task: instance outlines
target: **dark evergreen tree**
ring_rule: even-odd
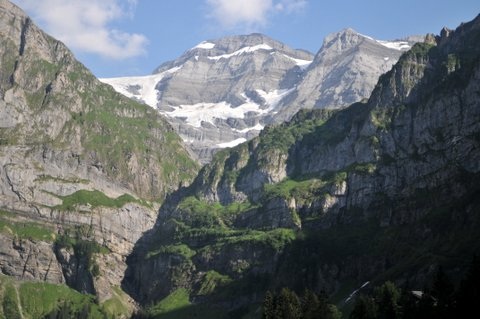
[[[375,290],[375,299],[378,306],[378,318],[383,319],[391,319],[400,318],[400,308],[399,306],[400,292],[396,286],[392,282],[388,281],[381,286]]]
[[[328,300],[327,295],[323,292],[318,295],[318,302],[319,304],[317,312],[317,317],[315,318],[324,319],[333,319],[340,318],[341,314],[338,310],[335,305],[329,303]]]
[[[274,314],[275,316],[275,302],[274,297],[270,291],[267,291],[267,292],[264,299],[263,305],[263,309],[262,318],[265,319],[275,319]]]
[[[267,319],[273,318],[276,319],[340,319],[341,315],[336,306],[329,303],[326,295],[324,294],[317,295],[313,292],[307,289],[300,301],[296,293],[287,288],[283,288],[276,296],[269,292],[266,293],[263,303],[262,318]]]
[[[275,317],[273,318],[280,319],[300,319],[302,314],[301,309],[301,305],[297,295],[293,292],[287,288],[282,288],[276,300],[275,305]]]
[[[467,272],[466,275],[462,281],[456,296],[457,301],[456,306],[456,312],[459,318],[466,318],[470,317],[474,314],[478,313],[477,303],[480,299],[480,257],[475,255]],[[473,315],[476,317],[477,315]]]
[[[302,307],[303,319],[314,319],[318,318],[318,312],[320,307],[319,300],[315,293],[309,290],[306,290],[302,299]]]
[[[435,275],[432,285],[431,291],[431,295],[435,302],[435,317],[440,318],[450,318],[454,315],[453,311],[454,301],[454,286],[448,277],[443,270],[442,266],[439,266]]]
[[[350,319],[376,319],[377,317],[377,306],[374,299],[368,296],[361,295],[356,299],[354,307],[350,315]]]
[[[408,286],[406,287],[405,287],[401,290],[401,294],[399,302],[401,315],[400,316],[401,318],[408,319],[413,319],[418,318],[418,311],[419,297],[414,295],[411,289],[410,290]]]

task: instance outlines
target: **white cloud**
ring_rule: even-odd
[[[304,9],[308,0],[206,0],[210,10],[208,17],[214,19],[223,27],[229,29],[239,28],[244,29],[260,28],[266,26],[269,19],[272,15],[281,13],[288,14]]]
[[[57,0],[15,0],[17,4],[32,14],[35,19],[39,21],[46,30],[55,37],[64,42],[73,49],[84,52],[97,54],[106,57],[120,60],[141,55],[146,52],[145,48],[148,42],[147,38],[143,34],[130,33],[110,27],[113,21],[133,17],[137,0],[77,0],[73,1]]]

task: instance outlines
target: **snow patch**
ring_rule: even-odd
[[[294,90],[294,88],[290,88],[292,89],[276,90],[272,91],[268,93],[262,90],[258,89],[256,91],[266,102],[269,106],[268,111],[274,110],[277,106],[278,104],[283,98]]]
[[[246,138],[238,138],[234,140],[229,142],[221,143],[217,144],[216,146],[220,148],[227,148],[234,147],[242,143],[247,141]]]
[[[192,50],[195,49],[212,49],[216,46],[214,45],[216,44],[212,43],[206,41],[204,41],[200,43],[199,44],[192,48]]]
[[[249,112],[264,113],[264,110],[261,110],[259,105],[253,102],[249,101],[237,107],[232,107],[230,104],[223,101],[219,103],[199,103],[191,105],[181,105],[177,107],[173,106],[174,110],[170,112],[166,112],[165,115],[178,118],[185,118],[187,123],[195,127],[201,127],[202,122],[207,122],[213,124],[215,119],[219,119],[238,118],[242,119],[245,117],[245,113]]]
[[[298,66],[302,69],[304,69],[313,62],[312,60],[308,60],[298,59],[292,57],[285,54],[281,54],[284,56],[295,62],[297,66]]]
[[[260,44],[260,45],[244,47],[234,52],[229,54],[225,54],[217,56],[208,57],[208,59],[217,61],[221,59],[226,59],[230,58],[234,56],[240,55],[245,53],[249,53],[260,50],[273,50],[273,48],[266,44]]]
[[[235,129],[233,129],[237,132],[242,133],[246,133],[250,131],[255,130],[260,131],[264,129],[264,126],[258,123],[258,124],[254,125],[256,126],[246,128],[241,130]]]
[[[100,78],[99,80],[104,83],[111,85],[116,91],[128,97],[141,100],[148,105],[154,108],[156,108],[158,102],[157,99],[157,95],[156,84],[160,81],[167,75],[173,74],[182,68],[182,66],[177,66],[163,72],[151,75],[134,77],[105,78]]]
[[[412,47],[405,41],[388,41],[376,40],[376,42],[388,48],[401,51],[405,51],[410,49]]]
[[[407,41],[391,41],[377,40],[369,36],[358,33],[361,36],[368,39],[376,42],[388,48],[401,51],[406,51],[410,49],[411,47]]]
[[[224,101],[217,103],[199,103],[190,105],[170,106],[175,110],[168,112],[163,113],[170,117],[185,119],[186,123],[198,128],[202,126],[202,122],[210,123],[215,125],[215,119],[224,119],[233,118],[244,119],[246,113],[252,112],[259,115],[268,113],[274,111],[281,99],[293,90],[293,88],[289,90],[275,90],[268,93],[262,90],[256,90],[261,97],[266,101],[268,108],[261,108],[261,105],[253,101],[244,94],[241,95],[245,98],[245,103],[235,107]],[[257,129],[261,130],[264,127],[259,124],[251,128],[238,131],[244,133],[250,130]]]

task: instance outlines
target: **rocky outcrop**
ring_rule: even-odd
[[[63,275],[61,267],[54,253],[53,245],[44,241],[16,238],[10,234],[6,233],[1,233],[0,250],[2,252],[0,256],[0,267],[2,274],[8,275],[19,279],[48,281],[54,283],[64,283],[65,279]]]

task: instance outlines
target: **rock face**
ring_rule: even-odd
[[[82,65],[78,62],[64,45],[41,31],[19,8],[5,0],[0,0],[0,228],[2,239],[0,265],[1,272],[19,279],[45,280],[54,283],[66,283],[80,291],[97,293],[103,301],[113,286],[120,286],[126,258],[138,238],[154,224],[158,207],[156,202],[178,186],[188,184],[198,167],[194,162],[173,129],[158,113],[115,92],[111,87],[100,82]],[[115,264],[114,271],[97,266],[106,263]],[[107,284],[99,284],[98,275],[102,275]],[[88,254],[81,253],[85,247]],[[61,237],[65,241],[59,246]]]
[[[159,300],[178,288],[188,288],[194,301],[206,301],[230,309],[259,301],[258,292],[288,286],[301,290],[305,287],[332,292],[342,291],[349,283],[390,279],[414,282],[421,288],[433,266],[444,263],[457,272],[467,266],[454,261],[467,260],[480,251],[477,228],[480,224],[479,186],[476,181],[480,172],[480,151],[478,135],[480,131],[480,49],[477,44],[480,33],[480,16],[476,19],[436,38],[436,42],[417,44],[399,59],[392,69],[380,78],[369,99],[337,111],[325,110],[301,111],[288,123],[268,128],[251,141],[218,153],[210,164],[205,166],[190,187],[171,196],[161,208],[158,223],[150,235],[140,240],[130,260],[124,284],[140,302],[150,303]],[[217,280],[206,296],[203,288],[211,282],[212,271]]]
[[[281,102],[282,111],[277,115],[278,121],[289,120],[299,109],[326,108],[337,108],[347,106],[353,103],[369,97],[378,80],[379,76],[390,70],[404,52],[410,49],[415,42],[423,42],[423,37],[413,36],[402,40],[390,41],[380,41],[358,33],[352,29],[346,29],[337,33],[331,34],[326,37],[321,48],[306,71],[305,75],[300,81],[293,92]]]
[[[167,116],[170,122],[183,139],[195,152],[202,162],[208,162],[216,149],[234,146],[256,136],[265,125],[288,119],[301,108],[343,107],[369,96],[380,74],[389,70],[399,57],[414,42],[409,40],[393,42],[377,41],[349,29],[329,36],[315,57],[306,51],[292,49],[281,43],[260,34],[230,37],[202,42],[186,52],[176,60],[162,64],[151,76],[102,79],[124,95],[143,101]]]

